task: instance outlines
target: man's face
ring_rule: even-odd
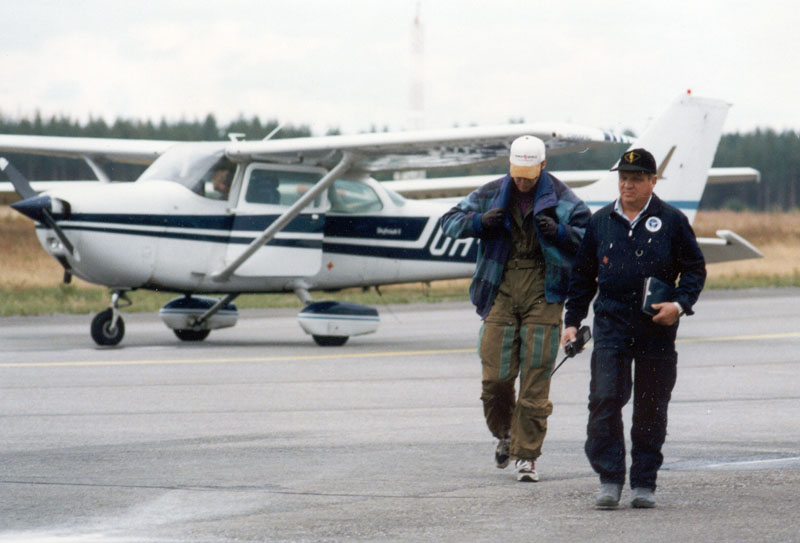
[[[533,190],[535,187],[541,174],[541,170],[544,165],[544,161],[537,166],[531,167],[526,177],[511,177],[517,189],[521,193],[527,193]]]
[[[657,179],[656,175],[638,171],[619,171],[619,184],[620,200],[624,208],[628,208],[636,210],[640,210],[645,206],[653,191]]]
[[[230,173],[226,170],[219,170],[214,173],[212,180],[212,185],[214,189],[220,192],[227,192],[230,187]]]

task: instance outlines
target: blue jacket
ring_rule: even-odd
[[[592,299],[598,294],[594,306],[596,326],[599,320],[614,321],[612,343],[646,325],[648,335],[655,330],[674,335],[673,327],[650,325],[651,318],[641,311],[644,282],[647,277],[654,276],[673,286],[680,277],[672,300],[679,302],[686,314],[693,314],[692,309],[704,285],[706,275],[705,262],[687,217],[676,208],[662,201],[654,194],[642,217],[631,230],[629,222],[615,212],[613,203],[598,210],[592,217],[578,252],[569,287],[569,298],[566,304],[565,326],[578,326],[586,316]]]
[[[444,214],[440,220],[444,234],[452,238],[480,237],[475,273],[469,291],[478,314],[483,318],[487,316],[495,300],[502,277],[511,242],[511,217],[506,213],[503,235],[486,236],[482,229],[481,215],[490,209],[499,208],[507,210],[514,186],[509,174],[488,183],[472,192],[457,205]],[[566,298],[569,281],[569,276],[573,261],[591,214],[587,206],[562,182],[543,170],[537,183],[533,206],[534,215],[548,214],[559,223],[556,243],[550,243],[539,233],[536,221],[532,221],[538,237],[545,261],[545,297],[549,303],[562,303]]]

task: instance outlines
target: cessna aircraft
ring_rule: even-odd
[[[531,134],[544,139],[549,156],[617,143],[629,143],[649,149],[661,164],[655,192],[693,218],[703,191],[729,105],[721,101],[684,94],[636,142],[597,129],[563,124],[512,124],[507,126],[253,141],[190,142],[0,135],[0,151],[84,158],[101,182],[57,185],[40,193],[3,157],[0,166],[22,199],[11,207],[36,221],[36,233],[44,249],[64,266],[66,282],[73,276],[110,288],[111,306],[94,317],[90,333],[98,345],[116,345],[123,339],[124,325],[119,308],[131,303],[126,293],[139,288],[180,293],[160,310],[161,319],[183,341],[202,341],[213,329],[234,326],[239,315],[232,301],[241,293],[294,292],[306,306],[298,315],[299,325],[320,345],[343,345],[350,336],[375,332],[380,321],[376,309],[349,303],[313,302],[309,291],[471,277],[479,242],[474,239],[453,240],[442,235],[437,219],[453,204],[453,199],[407,200],[389,187],[407,190],[409,181],[380,183],[369,176],[376,172],[428,169],[507,161],[509,143],[520,135]],[[761,253],[731,231],[720,231],[717,238],[699,240],[709,262],[758,257]],[[593,210],[617,197],[616,172],[605,172],[601,178],[574,190]],[[134,183],[111,183],[99,164],[103,159],[150,164]],[[456,180],[461,192],[489,179],[479,176]],[[425,179],[413,183],[424,183],[432,193],[455,180]],[[734,177],[742,173],[721,172]]]

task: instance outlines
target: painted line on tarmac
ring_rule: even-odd
[[[192,364],[219,364],[254,363],[311,360],[327,360],[365,358],[375,358],[409,356],[416,356],[475,353],[475,348],[467,349],[452,349],[380,352],[338,354],[310,355],[293,355],[266,357],[235,357],[200,359],[139,360],[89,361],[54,362],[26,362],[0,363],[0,367],[5,368],[40,367],[78,367],[111,366],[169,365]]]
[[[714,342],[737,341],[762,340],[769,339],[783,339],[800,337],[800,332],[791,332],[787,333],[759,334],[732,336],[704,337],[694,338],[682,338],[675,341],[678,343],[703,342]]]
[[[795,457],[775,458],[758,460],[738,461],[734,461],[710,464],[704,466],[709,469],[722,468],[749,467],[757,467],[761,465],[779,463],[779,464],[786,463],[791,463],[796,461],[800,461],[800,456]]]
[[[384,358],[404,356],[416,356],[475,353],[475,348],[459,349],[375,352],[363,353],[331,354],[319,355],[292,355],[269,357],[233,357],[202,359],[135,360],[50,362],[20,362],[0,363],[0,368],[41,367],[77,367],[163,365],[255,363],[308,360],[326,360],[364,358]],[[676,343],[720,342],[795,338],[800,337],[800,332],[750,335],[688,338],[677,339]]]

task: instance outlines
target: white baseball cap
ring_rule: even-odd
[[[545,160],[545,146],[543,141],[535,136],[525,135],[514,140],[511,145],[509,158],[510,164],[510,173],[512,177],[521,177],[534,178],[538,177],[540,169],[539,165]]]

